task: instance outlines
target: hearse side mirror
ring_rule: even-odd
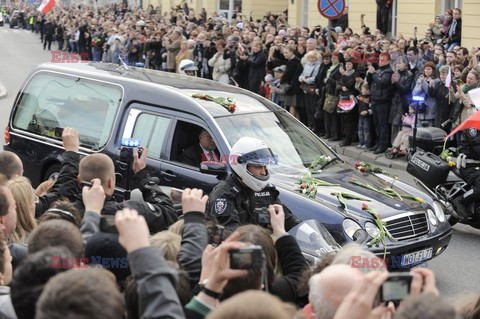
[[[203,173],[212,175],[225,176],[227,173],[227,166],[223,163],[219,162],[215,162],[205,161],[200,163],[200,172]]]

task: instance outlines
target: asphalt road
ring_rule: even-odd
[[[428,263],[428,267],[435,271],[438,287],[444,296],[451,297],[469,291],[479,291],[480,283],[480,231],[464,225],[455,225],[453,235],[449,246],[444,253]],[[0,83],[8,89],[8,97],[0,100],[0,129],[4,129],[8,121],[8,117],[16,95],[23,82],[33,67],[41,63],[51,61],[51,53],[43,50],[38,35],[22,30],[0,27]],[[390,169],[389,171],[404,180],[412,182],[412,178],[404,171]],[[51,49],[57,49],[55,42]],[[348,161],[353,161],[352,159],[344,158]]]

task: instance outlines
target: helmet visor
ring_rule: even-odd
[[[256,165],[266,166],[269,165],[278,165],[278,155],[274,155],[269,147],[264,149],[257,150],[247,153],[241,155],[238,160],[239,164]]]

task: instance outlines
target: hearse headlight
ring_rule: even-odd
[[[362,229],[360,225],[356,222],[350,219],[345,219],[343,222],[343,227],[345,232],[349,237],[349,238],[353,240],[353,237],[356,231]]]
[[[438,201],[434,201],[432,205],[435,215],[440,222],[442,223],[446,221],[446,219],[442,205]]]
[[[436,226],[438,223],[437,217],[435,215],[434,211],[432,209],[428,208],[427,211],[428,218],[430,222],[433,226]]]
[[[371,222],[366,222],[365,225],[365,229],[369,236],[373,238],[379,234],[380,232],[379,228],[373,223]]]

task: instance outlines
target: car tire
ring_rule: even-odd
[[[50,166],[44,173],[42,181],[45,181],[49,179],[53,179],[57,180],[61,165],[57,163]]]

